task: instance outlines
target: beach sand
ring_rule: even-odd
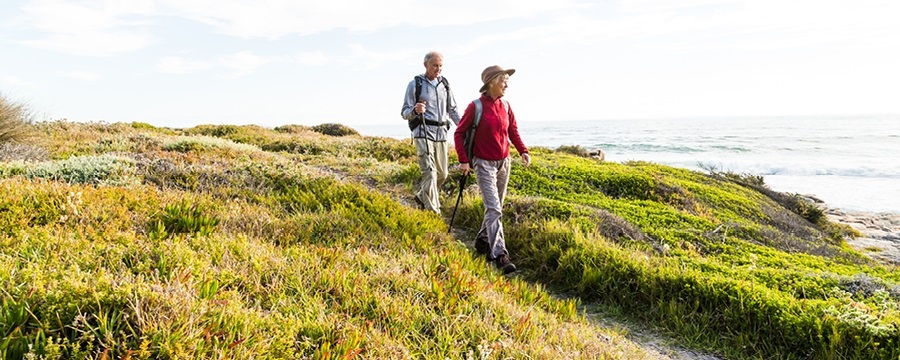
[[[864,236],[854,239],[847,239],[848,244],[859,251],[877,260],[894,265],[900,265],[900,214],[894,213],[859,212],[849,211],[843,211],[839,209],[826,209],[826,213],[830,221],[846,224],[860,231]]]

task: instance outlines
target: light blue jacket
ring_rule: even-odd
[[[451,121],[455,126],[460,120],[456,102],[450,90],[445,87],[440,76],[433,81],[429,80],[422,74],[415,76],[423,81],[419,99],[415,99],[416,80],[414,79],[408,84],[401,113],[404,120],[412,120],[416,118],[415,105],[420,99],[426,101],[425,119],[433,121]],[[425,126],[420,125],[412,131],[413,138],[426,138],[432,141],[447,141],[448,137],[447,127],[426,124]]]

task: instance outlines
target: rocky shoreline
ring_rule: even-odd
[[[894,265],[900,265],[900,214],[894,213],[861,212],[855,211],[845,211],[838,209],[826,209],[825,212],[830,221],[846,224],[860,231],[864,236],[847,240],[848,244],[857,250],[875,259]]]

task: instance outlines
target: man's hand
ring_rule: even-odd
[[[414,110],[416,114],[421,114],[425,112],[425,103],[426,103],[423,99],[423,101],[418,102],[415,106]]]
[[[460,170],[464,176],[467,176],[470,170],[469,164],[467,163],[461,163],[460,166]]]
[[[530,154],[528,153],[523,153],[521,156],[524,162],[524,165],[526,168],[530,166],[531,160]]]

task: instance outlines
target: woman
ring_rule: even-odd
[[[480,90],[481,96],[467,106],[454,134],[454,142],[464,176],[472,169],[474,170],[485,208],[484,218],[475,243],[478,252],[485,255],[499,269],[506,273],[516,272],[516,267],[510,260],[506,248],[501,220],[503,203],[507,188],[510,170],[509,147],[511,142],[520,154],[527,168],[531,163],[530,155],[519,134],[514,114],[507,101],[502,99],[508,86],[509,77],[514,73],[514,69],[505,70],[495,65],[486,68],[481,75],[483,85]],[[464,141],[467,131],[475,125],[471,160],[466,153]],[[476,107],[481,107],[481,117],[476,127]],[[480,106],[475,105],[480,101]]]

